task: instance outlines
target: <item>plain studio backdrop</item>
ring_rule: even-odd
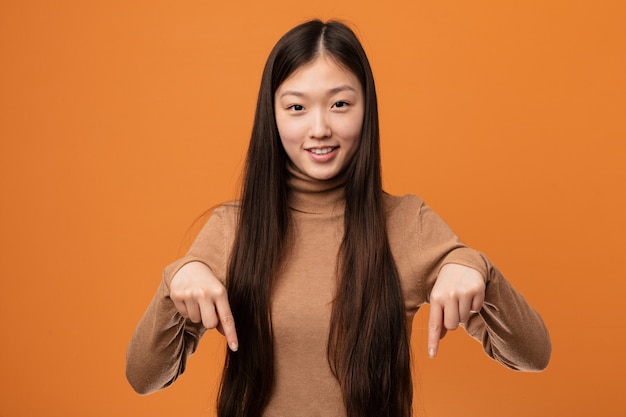
[[[0,315],[2,319],[0,417],[61,416],[212,416],[225,344],[215,332],[206,336],[186,372],[171,388],[143,398],[133,392],[124,377],[126,343],[160,281],[163,267],[183,254],[201,224],[193,221],[211,206],[236,197],[262,69],[271,47],[286,30],[308,18],[339,18],[354,25],[371,60],[379,93],[385,190],[394,194],[415,193],[424,198],[468,244],[486,253],[543,316],[552,334],[553,358],[545,373],[526,374],[507,370],[484,355],[480,346],[461,331],[448,334],[435,361],[427,359],[425,310],[416,317],[413,338],[417,416],[434,417],[620,416],[626,412],[623,393],[626,371],[624,248],[626,192],[626,1],[403,1],[321,0],[313,2],[262,1],[0,1],[0,9]]]

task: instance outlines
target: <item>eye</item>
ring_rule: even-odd
[[[295,104],[290,106],[286,109],[299,112],[303,110],[304,108],[303,106],[298,104]]]
[[[335,108],[343,108],[349,106],[349,103],[344,101],[338,101],[332,106]]]

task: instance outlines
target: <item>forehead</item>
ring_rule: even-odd
[[[358,79],[354,73],[327,55],[323,54],[296,69],[289,77],[287,77],[279,87],[276,93],[282,93],[286,90],[293,90],[302,92],[337,89],[337,87],[344,86],[350,87],[358,93],[362,93],[362,88]]]

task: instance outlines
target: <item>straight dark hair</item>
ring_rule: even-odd
[[[280,39],[270,54],[263,73],[243,179],[238,228],[228,267],[227,290],[242,349],[235,353],[227,351],[218,402],[218,416],[223,417],[260,417],[269,401],[274,385],[274,360],[272,326],[270,309],[274,281],[280,270],[290,236],[290,213],[287,201],[288,196],[286,167],[288,159],[280,140],[274,115],[274,95],[279,86],[298,68],[323,54],[350,71],[361,81],[365,101],[363,125],[358,150],[346,169],[344,236],[339,253],[337,293],[333,303],[328,344],[329,365],[341,388],[348,417],[409,417],[411,413],[413,391],[411,382],[410,353],[401,285],[388,240],[381,174],[377,100],[373,76],[366,54],[352,30],[340,22],[313,20],[293,28]]]

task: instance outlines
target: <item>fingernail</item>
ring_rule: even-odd
[[[436,352],[434,348],[430,348],[428,351],[429,356],[430,358],[434,358],[436,354]]]
[[[234,352],[236,352],[238,349],[238,344],[236,342],[232,342],[230,345],[231,350]]]

